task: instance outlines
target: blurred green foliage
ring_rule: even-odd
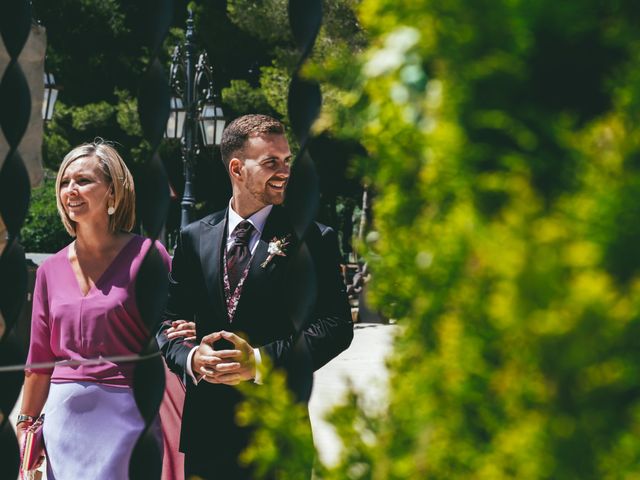
[[[637,250],[640,240],[638,153],[639,35],[636,25],[640,9],[631,2],[456,2],[364,0],[359,15],[373,46],[360,59],[360,76],[343,83],[342,107],[332,113],[335,131],[359,138],[372,157],[359,165],[378,191],[373,213],[377,240],[370,246],[374,301],[403,325],[390,361],[390,403],[367,459],[371,468],[360,475],[350,475],[350,459],[356,454],[348,443],[336,478],[404,479],[408,478],[559,479],[634,478],[640,474],[640,375],[640,264]]]
[[[254,467],[255,478],[277,478],[283,480],[296,480],[306,478],[315,453],[312,435],[309,426],[309,418],[306,406],[295,402],[286,382],[286,377],[283,372],[273,371],[266,365],[262,365],[262,372],[269,380],[258,388],[251,384],[241,384],[237,387],[245,394],[247,399],[239,407],[236,418],[239,425],[250,426],[256,430],[249,447],[241,454],[240,462]]]
[[[359,162],[360,171],[375,189],[374,234],[369,236],[372,300],[402,326],[389,362],[389,404],[384,414],[371,416],[361,410],[355,393],[331,417],[345,445],[338,465],[319,468],[323,479],[611,479],[640,477],[640,212],[640,133],[637,120],[640,112],[640,7],[632,2],[479,1],[475,2],[437,2],[429,0],[362,0],[358,16],[371,44],[363,54],[333,58],[310,67],[310,72],[330,85],[336,100],[321,122],[336,135],[360,140],[370,156]]]

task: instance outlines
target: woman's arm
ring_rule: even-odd
[[[42,373],[26,372],[24,386],[22,403],[20,413],[26,415],[37,418],[40,414],[48,397],[51,375]],[[17,427],[17,434],[19,443],[21,443],[24,432],[32,422],[22,422]]]

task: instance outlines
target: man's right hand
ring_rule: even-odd
[[[240,367],[240,363],[232,360],[242,358],[242,352],[234,349],[226,350],[214,350],[213,345],[216,341],[223,339],[222,332],[215,332],[203,337],[192,358],[192,372],[199,378],[213,384],[224,383],[217,378]],[[224,364],[224,371],[216,371],[217,364]]]

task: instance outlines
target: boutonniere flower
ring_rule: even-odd
[[[272,260],[276,256],[286,256],[285,247],[289,246],[289,241],[290,235],[287,235],[279,239],[275,237],[269,242],[268,249],[268,255],[265,261],[261,265],[262,268],[266,268],[266,267]]]

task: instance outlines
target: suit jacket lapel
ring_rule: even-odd
[[[226,213],[225,209],[225,214],[219,219],[213,219],[209,222],[203,222],[203,230],[200,239],[200,260],[205,282],[209,296],[213,305],[219,309],[221,317],[226,322],[228,318],[224,293],[223,288],[221,265],[221,255],[225,245]]]

